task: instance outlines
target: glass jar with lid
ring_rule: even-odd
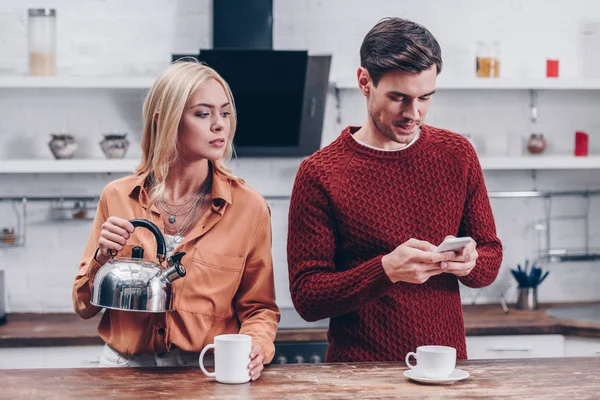
[[[500,77],[500,44],[498,41],[488,42],[481,41],[477,43],[476,58],[476,76],[484,78],[493,77]]]
[[[55,62],[56,42],[56,9],[41,8],[39,9],[28,9],[28,40],[29,62],[29,74],[35,76],[48,76],[55,75],[56,66]]]

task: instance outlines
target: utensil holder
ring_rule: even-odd
[[[518,297],[516,305],[516,309],[527,310],[534,310],[538,309],[537,287],[531,288],[518,288]]]

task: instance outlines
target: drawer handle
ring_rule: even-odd
[[[596,354],[600,355],[600,349],[597,349],[593,352]]]
[[[534,348],[528,347],[514,347],[512,348],[508,347],[502,348],[498,347],[494,347],[492,348],[488,348],[489,351],[504,352],[532,352]]]

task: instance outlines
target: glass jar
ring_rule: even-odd
[[[484,78],[493,77],[500,77],[500,43],[496,41],[490,43],[481,41],[477,43],[476,58],[476,76]]]
[[[33,76],[50,76],[55,75],[56,27],[56,10],[44,8],[42,9],[28,9],[28,40],[29,62],[29,74]]]
[[[16,235],[13,227],[4,227],[1,232],[0,235],[0,242],[8,244],[14,244],[16,241]]]
[[[539,133],[532,133],[529,138],[527,144],[527,149],[530,154],[542,154],[546,150],[547,146],[547,142],[543,134]]]

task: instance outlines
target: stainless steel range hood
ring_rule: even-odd
[[[234,145],[238,157],[305,157],[320,149],[328,86],[331,55],[308,55],[308,51],[273,50],[273,0],[213,0],[213,49],[201,50],[198,55],[193,55],[218,71],[230,84],[236,103],[238,114],[238,123]],[[189,55],[173,55],[173,60]]]

